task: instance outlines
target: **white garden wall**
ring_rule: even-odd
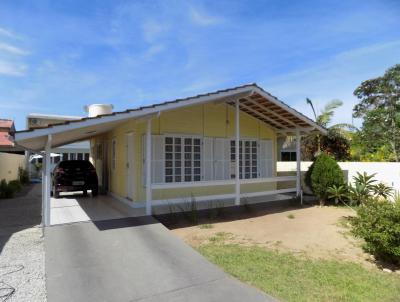
[[[18,168],[20,167],[25,168],[25,156],[23,155],[18,154],[4,153],[0,152],[0,180],[4,179],[7,181],[18,179]]]
[[[379,181],[391,186],[396,190],[400,190],[400,163],[390,162],[339,162],[339,164],[344,173],[347,180],[351,182],[353,177],[358,173],[356,172],[371,174],[376,173],[375,178]],[[296,162],[277,162],[277,172],[296,172]],[[312,162],[301,162],[301,168],[302,172],[307,171]]]

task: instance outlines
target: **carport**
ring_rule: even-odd
[[[125,120],[126,119],[115,119],[113,114],[101,118],[86,118],[76,121],[71,121],[60,124],[55,124],[46,128],[30,130],[20,131],[14,134],[14,142],[25,149],[43,156],[42,183],[42,224],[45,226],[56,224],[95,220],[93,221],[134,216],[143,215],[141,209],[134,209],[109,196],[100,196],[97,198],[83,198],[79,196],[71,195],[64,196],[58,199],[51,197],[51,187],[52,185],[50,160],[53,148],[72,143],[91,139],[93,137],[100,134],[105,133]]]

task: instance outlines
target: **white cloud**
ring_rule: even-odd
[[[15,38],[17,37],[14,33],[1,27],[0,28],[0,35],[8,37]]]
[[[198,25],[205,26],[215,25],[220,23],[224,20],[215,16],[212,16],[203,11],[200,11],[200,10],[193,7],[192,6],[189,10],[189,14],[190,20],[194,23]]]
[[[400,61],[400,54],[398,51],[400,43],[398,40],[384,43],[372,44],[362,47],[350,49],[328,58],[322,63],[309,68],[298,70],[273,78],[267,79],[261,83],[267,90],[278,95],[282,99],[298,110],[302,112],[308,116],[312,116],[311,109],[306,105],[305,98],[308,97],[314,101],[320,110],[327,102],[333,99],[339,99],[343,101],[343,106],[338,109],[333,119],[333,123],[343,122],[352,123],[352,110],[354,106],[358,101],[353,95],[353,91],[362,81],[382,75],[386,69]],[[355,125],[359,124],[358,120]]]
[[[146,50],[146,51],[143,56],[144,59],[149,59],[156,55],[160,53],[165,49],[164,45],[160,44],[155,44],[151,46]]]
[[[6,43],[1,43],[0,41],[0,51],[4,51],[10,53],[10,54],[19,55],[26,55],[30,53],[22,49]]]
[[[152,20],[146,20],[142,25],[143,34],[145,41],[150,43],[155,41],[163,33],[167,30],[166,26],[161,24],[160,22]]]
[[[27,68],[26,65],[22,64],[8,62],[4,61],[0,61],[0,75],[13,76],[24,76],[26,73]]]

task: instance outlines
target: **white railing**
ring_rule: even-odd
[[[214,186],[231,185],[235,185],[235,179],[231,179],[229,180],[221,180],[205,181],[187,182],[165,183],[153,183],[151,186],[152,189],[167,189],[182,188],[197,187]],[[296,181],[296,176],[283,176],[279,177],[258,178],[248,179],[241,179],[240,184],[263,183],[275,182],[290,181]]]

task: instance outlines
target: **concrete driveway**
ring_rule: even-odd
[[[152,217],[131,217],[97,222],[86,222],[48,227],[45,231],[46,275],[47,298],[49,302],[77,301],[190,301],[194,302],[223,301],[274,301],[261,292],[230,277],[176,237],[167,229]]]

